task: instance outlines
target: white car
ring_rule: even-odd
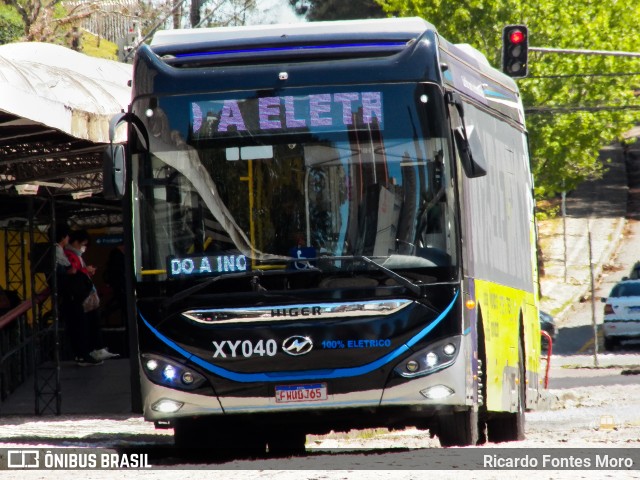
[[[609,296],[601,299],[605,303],[604,310],[604,321],[603,325],[604,345],[606,350],[613,350],[621,340],[635,338],[640,338],[640,280],[623,280],[614,286]]]

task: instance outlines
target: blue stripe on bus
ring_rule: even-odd
[[[233,381],[246,383],[253,382],[293,381],[302,378],[309,380],[314,380],[344,378],[354,377],[364,375],[382,367],[407,351],[437,326],[447,315],[453,307],[458,297],[458,291],[452,301],[437,318],[404,344],[380,358],[363,366],[333,369],[253,373],[242,373],[234,372],[210,363],[192,354],[158,331],[139,313],[141,319],[154,335],[169,347],[182,355],[187,359],[214,374]]]
[[[215,56],[219,55],[256,53],[290,51],[313,50],[342,49],[347,48],[369,48],[392,47],[403,47],[408,44],[405,42],[378,42],[374,43],[333,44],[321,45],[298,45],[279,47],[271,47],[225,50],[179,53],[173,54],[177,58],[182,58],[208,56]]]
[[[497,91],[491,90],[486,90],[485,88],[484,93],[486,96],[495,97],[499,97],[515,101],[515,100],[514,96],[509,96]]]

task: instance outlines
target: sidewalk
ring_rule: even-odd
[[[596,283],[618,246],[622,238],[626,223],[628,191],[626,169],[622,147],[614,146],[602,150],[601,157],[603,161],[611,160],[606,165],[607,172],[598,180],[585,182],[566,196],[566,212],[564,220],[560,214],[557,218],[538,222],[540,246],[544,263],[544,274],[540,277],[541,294],[540,307],[554,316],[560,327],[568,309],[582,298],[589,295],[591,280],[589,261],[591,257],[594,278]]]

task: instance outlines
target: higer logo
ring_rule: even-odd
[[[320,306],[313,306],[311,307],[303,307],[281,308],[271,309],[271,317],[282,317],[311,316],[322,315],[322,310]]]
[[[297,356],[306,354],[310,352],[313,348],[313,343],[310,337],[306,336],[301,336],[298,335],[289,337],[283,341],[282,346],[283,351],[288,354],[293,356]]]

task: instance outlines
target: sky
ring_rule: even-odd
[[[257,8],[247,18],[247,25],[269,24],[280,23],[296,23],[305,21],[303,17],[296,14],[294,10],[290,5],[288,0],[256,0]],[[168,0],[150,0],[154,3],[166,5]],[[183,20],[183,28],[189,28],[189,22],[186,16]],[[167,28],[170,28],[171,19],[167,17]],[[210,3],[217,5],[224,2],[218,0]],[[202,14],[205,15],[207,11],[207,4],[206,2]],[[188,13],[188,3],[186,3],[187,8]],[[224,11],[224,6],[221,11]]]
[[[294,10],[290,6],[288,0],[257,0],[257,7],[256,11],[249,20],[249,24],[282,23],[295,23],[303,21],[303,18],[295,14]]]

